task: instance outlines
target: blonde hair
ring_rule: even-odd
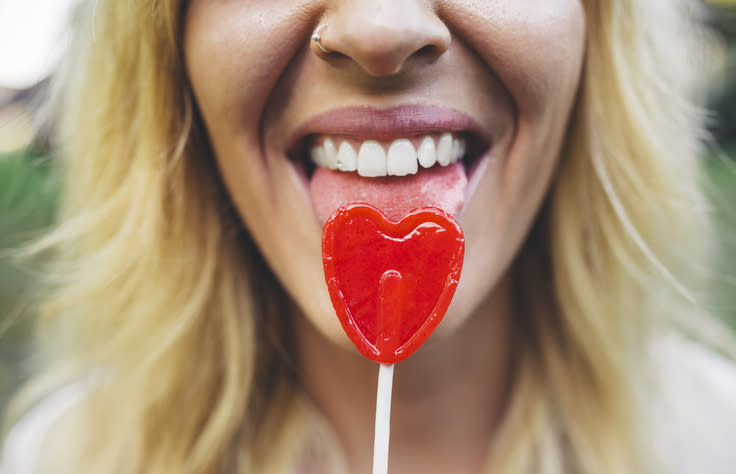
[[[92,376],[95,381],[84,401],[66,415],[62,434],[49,437],[45,457],[50,473],[169,473],[290,472],[306,452],[335,473],[342,469],[332,433],[313,408],[296,394],[282,292],[239,223],[218,178],[182,64],[180,29],[185,1],[116,1],[88,1],[80,10],[78,37],[58,82],[58,142],[67,183],[59,227],[34,249],[56,251],[49,291],[37,329],[45,369],[17,398],[14,411],[20,413],[58,386]],[[702,114],[692,103],[692,67],[682,62],[685,39],[692,38],[685,2],[585,1],[588,33],[585,71],[561,166],[544,211],[515,266],[521,308],[515,333],[521,350],[508,413],[489,453],[488,472],[563,474],[568,472],[655,473],[642,447],[636,417],[642,405],[637,389],[646,375],[640,363],[655,335],[682,325],[700,311],[692,301],[696,281],[685,281],[690,257],[711,239],[702,193],[697,184]]]

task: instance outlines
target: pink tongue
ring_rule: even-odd
[[[444,167],[436,166],[429,169],[424,169],[415,175],[403,177],[368,178],[361,177],[355,172],[340,172],[318,167],[312,177],[310,184],[310,193],[316,214],[320,222],[324,223],[337,208],[350,203],[361,202],[370,204],[380,209],[391,219],[397,221],[410,211],[419,207],[434,206],[444,210],[454,216],[458,215],[464,203],[464,196],[467,184],[467,178],[464,167],[460,162]]]

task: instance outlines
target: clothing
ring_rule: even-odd
[[[81,400],[88,389],[88,383],[78,383],[63,388],[33,408],[11,431],[6,438],[0,460],[0,474],[32,474],[42,449],[44,437],[55,421],[74,405]]]
[[[736,365],[697,344],[680,340],[675,343],[670,341],[655,345],[653,349],[654,366],[660,370],[660,393],[648,395],[654,403],[649,403],[648,425],[651,429],[647,436],[650,448],[667,473],[680,474],[736,474]]]

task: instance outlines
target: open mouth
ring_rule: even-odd
[[[324,222],[340,206],[354,202],[365,202],[379,208],[390,218],[397,220],[416,207],[435,206],[457,216],[464,205],[469,182],[483,156],[488,154],[491,142],[467,124],[471,121],[465,118],[458,119],[456,113],[447,114],[452,120],[414,120],[398,121],[387,112],[354,114],[351,110],[347,117],[360,125],[331,120],[328,126],[317,126],[303,134],[289,150],[288,155],[306,179],[315,212],[320,222]],[[436,115],[435,109],[428,109]],[[387,114],[391,120],[384,120]]]
[[[353,139],[349,137],[337,137],[313,135],[306,138],[300,152],[296,154],[303,162],[307,175],[310,179],[317,167],[349,173],[355,173],[364,178],[398,177],[415,175],[422,170],[437,167],[445,167],[460,161],[468,174],[472,171],[473,166],[488,147],[480,138],[468,132],[445,132],[420,135],[386,141]]]

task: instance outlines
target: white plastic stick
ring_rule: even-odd
[[[387,474],[390,430],[390,418],[394,364],[380,364],[378,379],[375,424],[374,441],[373,474]]]

